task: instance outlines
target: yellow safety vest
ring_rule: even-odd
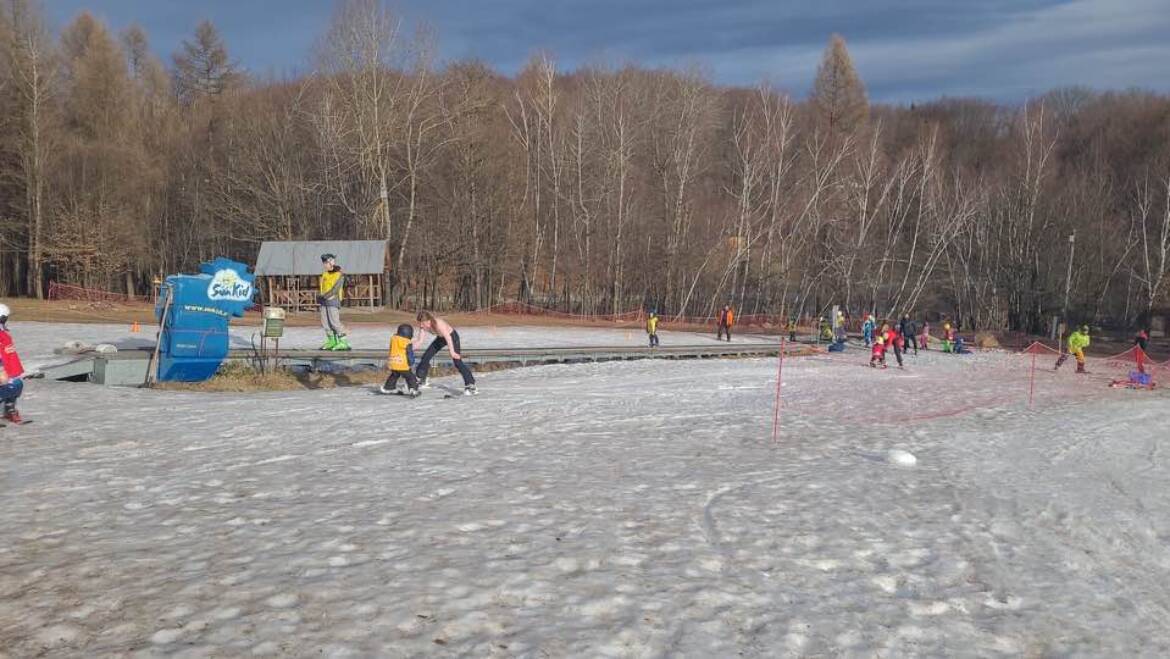
[[[646,329],[647,333],[652,334],[656,333],[658,323],[659,319],[657,316],[652,316],[647,319],[646,324]]]
[[[332,271],[327,271],[322,273],[319,282],[319,294],[324,296],[330,293],[344,275],[340,268],[336,268]],[[336,298],[340,303],[344,298],[344,283],[338,289],[336,293]]]
[[[392,337],[389,348],[389,368],[393,371],[410,371],[410,366],[408,356],[408,351],[411,344],[410,339],[396,335]]]

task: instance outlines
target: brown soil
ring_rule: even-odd
[[[282,369],[261,373],[247,364],[229,363],[221,367],[220,371],[208,381],[199,383],[159,383],[153,386],[157,389],[175,391],[189,391],[207,393],[237,393],[267,391],[285,391],[330,389],[340,387],[367,386],[379,385],[384,382],[388,374],[386,370],[353,370],[337,373],[305,373]],[[477,365],[475,370],[480,373],[504,370],[521,366],[519,362],[493,362],[487,364]],[[443,377],[455,374],[455,369],[448,367],[436,367],[431,370],[432,377]]]
[[[16,297],[6,302],[12,310],[12,319],[20,321],[119,324],[139,323],[145,328],[156,323],[153,306],[141,303],[93,302],[73,301],[43,301]],[[564,318],[553,316],[453,312],[440,314],[455,326],[477,327],[490,326],[545,326],[623,328],[642,328],[642,321],[594,321],[584,318]],[[392,325],[415,321],[414,312],[388,309],[367,310],[363,309],[345,309],[341,315],[346,323]],[[320,322],[316,313],[289,314],[285,323],[289,326],[317,326]],[[664,320],[660,325],[661,329],[678,330],[714,330],[714,326],[670,323]],[[232,319],[234,325],[257,326],[262,323],[259,311],[251,311],[242,318]],[[736,334],[750,334],[768,331],[775,333],[777,328],[736,327]]]

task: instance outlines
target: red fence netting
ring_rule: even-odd
[[[148,297],[105,291],[56,282],[50,282],[47,296],[49,300],[67,300],[93,302],[126,302],[147,303],[151,302]]]

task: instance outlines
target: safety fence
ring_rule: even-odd
[[[798,437],[809,425],[834,424],[859,427],[908,427],[931,422],[942,422],[938,429],[945,432],[950,419],[1038,410],[1098,400],[1119,400],[1126,395],[1108,391],[1131,390],[1139,396],[1170,379],[1170,359],[1156,361],[1136,346],[1111,355],[1085,356],[1083,372],[1077,372],[1075,355],[1062,358],[1062,351],[1035,340],[1022,350],[972,349],[969,354],[953,355],[933,350],[903,355],[905,370],[898,369],[895,354],[886,353],[886,370],[869,367],[871,352],[851,342],[842,353],[818,350],[816,355],[777,364],[775,381],[764,386],[773,391],[771,435],[779,441]]]
[[[638,323],[645,321],[648,315],[648,310],[644,308],[615,313],[572,313],[513,300],[511,300],[476,311],[472,314],[486,314],[517,315],[554,318],[573,321],[590,322]],[[734,316],[734,325],[738,327],[764,327],[783,328],[787,322],[782,316],[774,314],[747,314]],[[663,327],[671,325],[695,325],[704,326],[716,324],[718,316],[695,316],[660,314],[660,322]]]
[[[48,300],[60,300],[94,302],[125,303],[151,303],[150,297],[105,291],[68,284],[55,282],[50,282],[47,296]]]

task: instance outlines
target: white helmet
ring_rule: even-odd
[[[8,306],[4,304],[0,304],[0,322],[5,322],[10,314],[10,310]]]

